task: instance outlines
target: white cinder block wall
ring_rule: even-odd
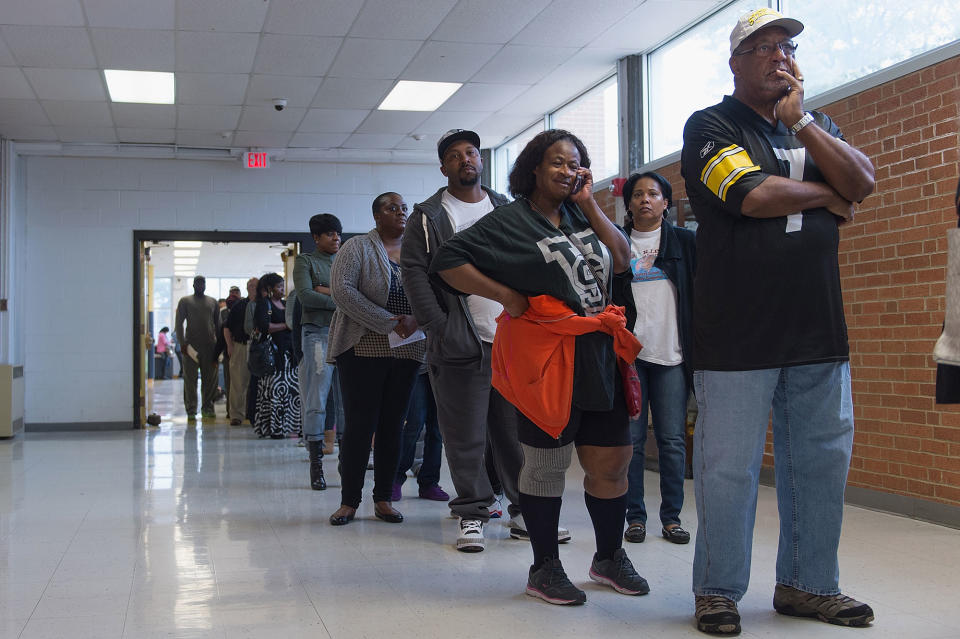
[[[411,207],[446,183],[437,164],[345,164],[310,162],[273,162],[268,170],[244,170],[239,162],[174,160],[71,158],[30,156],[19,158],[25,176],[25,197],[21,197],[18,218],[25,220],[27,251],[22,277],[25,309],[22,340],[26,387],[25,420],[28,424],[90,422],[129,422],[132,418],[133,230],[306,231],[309,216],[324,211],[339,216],[346,232],[364,232],[373,227],[370,203],[382,191],[398,191]]]

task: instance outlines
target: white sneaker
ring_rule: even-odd
[[[483,534],[483,524],[480,520],[474,519],[465,519],[461,518],[459,522],[460,533],[457,542],[457,550],[464,552],[480,552],[484,550],[485,540]]]
[[[529,541],[530,537],[525,525],[522,515],[518,514],[512,518],[508,524],[510,528],[510,537],[514,539],[526,540]],[[565,543],[571,540],[572,537],[568,529],[562,527],[558,527],[558,543]]]
[[[503,513],[501,500],[502,496],[500,495],[495,495],[495,499],[493,503],[489,507],[488,505],[489,517],[492,519],[498,519],[502,517]]]

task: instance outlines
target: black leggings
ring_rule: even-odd
[[[357,508],[360,504],[372,437],[376,435],[374,450],[374,502],[390,500],[399,457],[399,446],[403,422],[420,365],[419,361],[407,359],[359,357],[351,349],[336,357],[346,422],[349,426],[342,434],[340,452],[342,505]]]

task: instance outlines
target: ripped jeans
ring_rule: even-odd
[[[302,324],[302,344],[303,356],[299,364],[299,380],[303,419],[302,430],[305,441],[323,441],[326,406],[334,371],[334,365],[326,363],[329,327],[321,327],[311,324]]]

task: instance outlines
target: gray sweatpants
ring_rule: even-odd
[[[457,496],[449,502],[450,509],[460,517],[485,521],[489,519],[488,506],[493,503],[494,495],[485,467],[484,457],[488,432],[493,453],[493,461],[509,503],[508,512],[512,517],[520,513],[518,483],[522,454],[517,432],[516,409],[491,387],[490,344],[483,343],[483,362],[464,368],[431,364],[428,369],[437,406],[438,420],[448,464]]]

